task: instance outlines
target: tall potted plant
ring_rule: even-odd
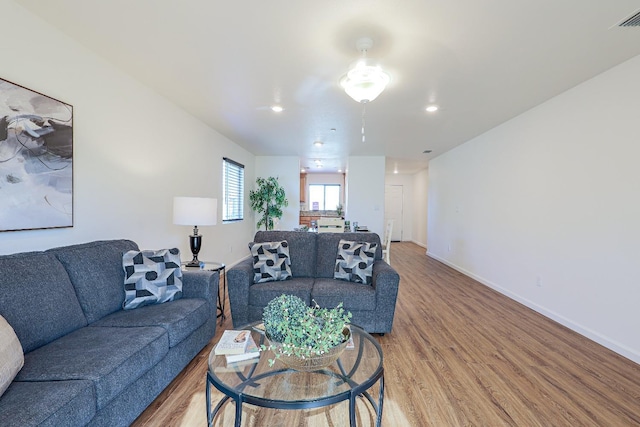
[[[261,216],[257,224],[258,229],[264,224],[266,230],[272,230],[274,226],[274,217],[279,219],[283,216],[282,207],[288,206],[288,201],[286,197],[284,188],[279,183],[277,178],[273,177],[263,178],[259,176],[256,180],[257,190],[251,190],[249,196],[252,209]]]

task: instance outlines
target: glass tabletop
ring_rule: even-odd
[[[215,386],[228,396],[242,395],[243,400],[258,404],[266,402],[266,406],[275,407],[284,407],[288,404],[313,407],[315,403],[328,402],[353,392],[362,393],[373,385],[381,376],[383,369],[383,359],[381,347],[372,336],[357,326],[351,325],[353,347],[347,347],[337,361],[327,368],[312,372],[300,372],[288,368],[277,359],[273,367],[269,367],[268,359],[274,359],[274,353],[268,350],[261,353],[259,358],[236,363],[227,364],[226,357],[222,355],[216,356],[213,348],[210,354],[208,364],[210,377]],[[264,334],[253,328],[254,324],[243,329],[250,330],[257,345],[267,344]]]
[[[212,261],[201,261],[199,266],[193,267],[187,266],[188,262],[181,262],[182,270],[198,270],[217,271],[225,268],[225,264],[220,262]]]

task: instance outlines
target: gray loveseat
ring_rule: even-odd
[[[134,242],[126,240],[110,240],[56,248],[46,251],[0,256],[0,313],[14,329],[24,349],[24,366],[0,399],[0,426],[121,426],[128,426],[142,412],[213,337],[216,329],[216,303],[219,273],[200,271],[183,273],[183,297],[174,301],[122,311],[125,293],[122,254],[129,250],[139,250]]]
[[[352,322],[371,333],[391,333],[399,284],[399,274],[383,260],[379,236],[374,233],[317,233],[290,231],[258,231],[253,239],[257,243],[287,240],[291,264],[292,279],[254,284],[253,259],[247,259],[227,271],[227,277],[231,314],[234,327],[238,327],[261,319],[263,309],[270,300],[284,293],[298,296],[308,304],[314,300],[322,307],[334,307],[342,302],[345,308],[353,314]],[[352,241],[377,243],[373,272],[373,284],[369,285],[333,279],[338,247],[340,239]]]

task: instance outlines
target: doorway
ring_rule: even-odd
[[[402,241],[403,231],[403,185],[385,185],[385,224],[392,219],[394,220],[391,239],[393,241]]]

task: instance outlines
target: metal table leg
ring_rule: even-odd
[[[217,306],[217,310],[221,311],[217,315],[220,319],[220,324],[222,325],[226,318],[225,312],[226,298],[226,265],[218,269],[219,277],[218,297]]]

